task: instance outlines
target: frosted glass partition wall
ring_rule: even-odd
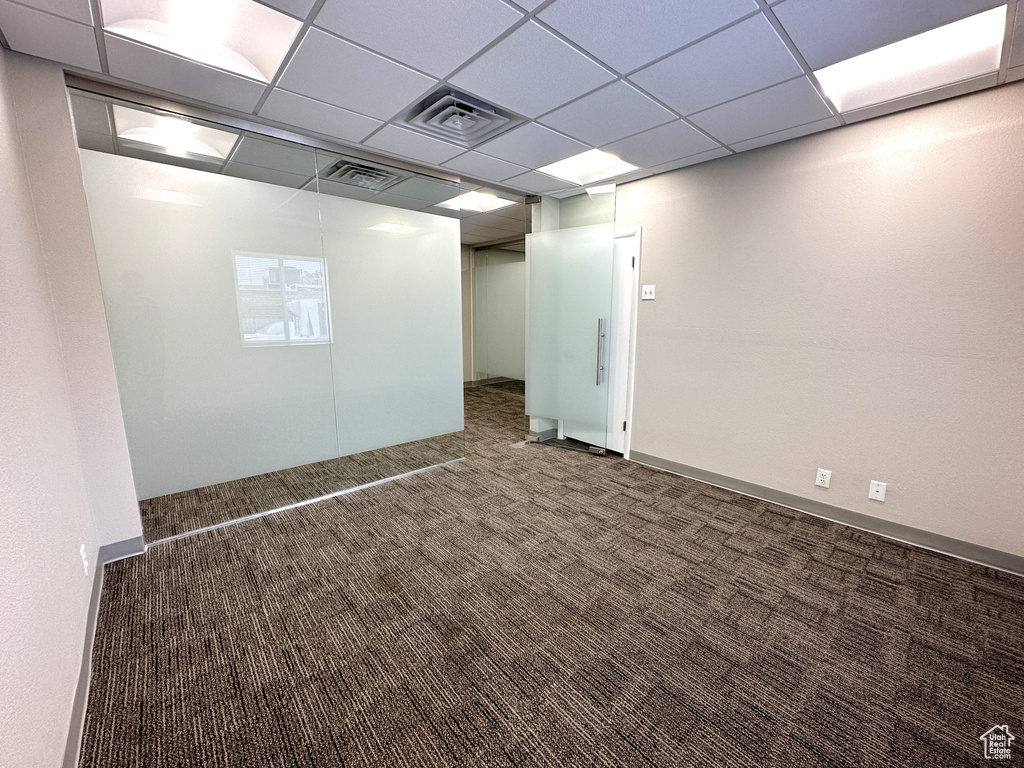
[[[147,540],[156,540],[315,498],[463,457],[463,426],[459,220],[423,210],[458,194],[457,184],[260,136],[75,92],[72,98],[108,322],[134,474]],[[153,120],[175,121],[169,132]]]

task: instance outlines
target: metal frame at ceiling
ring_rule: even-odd
[[[314,148],[411,172],[419,175],[461,184],[463,178],[457,175],[369,152],[362,148],[325,140],[287,130],[259,121],[252,115],[243,115],[227,110],[221,111],[154,95],[143,91],[131,90],[115,84],[65,71],[65,82],[67,87],[185,116]]]

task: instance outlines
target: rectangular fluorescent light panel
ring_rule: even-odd
[[[192,155],[221,159],[226,159],[239,135],[216,129],[171,116],[160,115],[115,104],[113,108],[114,114],[115,132],[118,138],[162,148],[170,155],[181,157]]]
[[[439,203],[437,206],[455,210],[463,210],[481,212],[488,212],[516,204],[515,200],[502,199],[493,194],[474,191],[469,191],[449,200]]]
[[[920,34],[818,70],[814,73],[827,95],[842,113],[921,92],[998,71],[1008,9],[1005,5]]]
[[[540,172],[582,186],[609,179],[638,169],[638,167],[622,160],[616,156],[598,149],[592,149],[537,169]]]
[[[302,24],[300,21],[252,0],[100,0],[105,31],[213,67],[268,84],[274,77]]]

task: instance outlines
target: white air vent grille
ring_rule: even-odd
[[[454,143],[467,148],[473,147],[523,122],[523,118],[502,111],[456,92],[447,90],[434,93],[399,121],[408,127],[430,136]]]
[[[392,170],[343,160],[327,172],[325,178],[345,184],[373,191],[382,191],[390,187],[408,177]]]

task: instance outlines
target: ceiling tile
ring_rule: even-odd
[[[1016,9],[1015,18],[1009,18],[1008,23],[1013,23],[1013,34],[1011,44],[1011,54],[1008,67],[1013,68],[1024,65],[1024,6],[1018,4]]]
[[[310,29],[281,77],[279,84],[284,89],[366,115],[386,120],[395,115],[436,85],[435,80],[317,29]]]
[[[695,165],[732,154],[728,149],[722,148],[721,148],[697,154],[686,158],[680,159],[654,167],[649,170],[656,174],[663,173],[689,166]]]
[[[507,218],[490,213],[481,213],[465,219],[466,223],[471,223],[476,226],[485,226],[494,229],[516,233],[525,231],[525,221]]]
[[[675,115],[625,82],[618,81],[553,112],[542,118],[541,122],[594,146],[598,146],[648,129],[675,119]]]
[[[405,0],[328,0],[316,17],[316,25],[437,77],[445,77],[522,18],[522,14],[499,0],[445,0],[441,2],[409,2]]]
[[[76,132],[87,131],[102,134],[111,135],[111,120],[106,101],[72,92],[70,96]]]
[[[832,117],[817,121],[733,144],[731,148],[737,152],[742,152],[764,146],[777,143],[823,131],[841,125],[835,117]]]
[[[259,111],[260,115],[266,118],[340,139],[344,141],[359,142],[383,124],[378,120],[277,88],[275,88]]]
[[[461,243],[468,245],[477,245],[485,242],[486,238],[482,236],[472,235],[465,233],[461,233]]]
[[[220,70],[214,69],[107,33],[105,39],[109,72],[113,76],[215,105],[250,113],[255,107],[266,86],[261,83]]]
[[[618,156],[624,160],[640,167],[649,168],[686,156],[695,154],[717,148],[718,144],[681,120],[676,121],[602,147],[602,149]]]
[[[50,13],[91,26],[93,21],[89,0],[18,0],[19,4]]]
[[[614,79],[612,74],[531,20],[448,80],[456,87],[498,105],[532,119]]]
[[[97,133],[89,131],[80,130],[76,130],[76,137],[78,141],[78,146],[83,149],[98,151],[109,153],[115,153],[112,135],[108,133]]]
[[[507,206],[487,213],[486,215],[512,219],[518,222],[524,222],[527,216],[527,207],[525,203],[520,202],[512,206]]]
[[[830,117],[832,113],[822,100],[807,78],[802,77],[713,108],[695,115],[691,119],[694,123],[727,145]]]
[[[430,164],[438,165],[463,152],[463,148],[393,125],[386,125],[382,130],[363,143],[384,151]]]
[[[448,168],[460,173],[464,173],[473,177],[491,181],[501,181],[511,176],[520,174],[529,169],[519,165],[485,155],[478,152],[469,151],[443,164]]]
[[[373,197],[370,201],[372,203],[411,210],[421,210],[432,205],[420,199],[410,198],[392,194],[388,192],[382,192]]]
[[[315,3],[315,0],[258,0],[263,4],[277,9],[298,18],[305,20],[308,16],[310,11]]]
[[[499,136],[477,148],[482,153],[530,168],[536,168],[571,156],[587,150],[588,146],[557,133],[535,123],[528,123]]]
[[[759,14],[632,75],[630,79],[683,115],[687,115],[799,75],[804,72],[765,17]]]
[[[539,18],[621,73],[627,73],[757,10],[755,0],[714,0],[710,2],[682,2],[678,0],[645,0],[641,2],[624,2],[620,0],[559,0],[538,14]]]
[[[425,203],[434,204],[457,197],[460,191],[457,183],[438,180],[437,181],[420,177],[412,177],[388,189],[388,193],[421,200]]]
[[[0,0],[0,29],[13,50],[88,70],[99,71],[101,67],[93,27]]]
[[[277,169],[234,162],[229,162],[222,173],[226,175],[290,188],[301,189],[309,180],[311,176],[290,173]]]
[[[535,194],[544,194],[577,186],[562,180],[534,171],[530,172],[508,179],[505,183],[514,188]]]
[[[244,135],[231,157],[232,162],[267,168],[303,176],[307,179],[316,174],[316,157],[312,149],[256,137],[249,135]]]
[[[532,12],[547,0],[510,0],[528,12]]]
[[[786,0],[772,9],[812,69],[818,69],[919,33],[1004,4],[1005,0],[863,0]]]
[[[498,229],[494,229],[489,227],[472,225],[473,218],[467,219],[463,219],[461,223],[461,228],[467,235],[481,238],[480,242],[485,242],[503,240],[514,238],[518,233],[510,232],[506,230]]]
[[[368,200],[373,197],[376,193],[370,190],[348,184],[333,181],[326,179],[313,180],[306,188],[335,196],[359,200]]]

